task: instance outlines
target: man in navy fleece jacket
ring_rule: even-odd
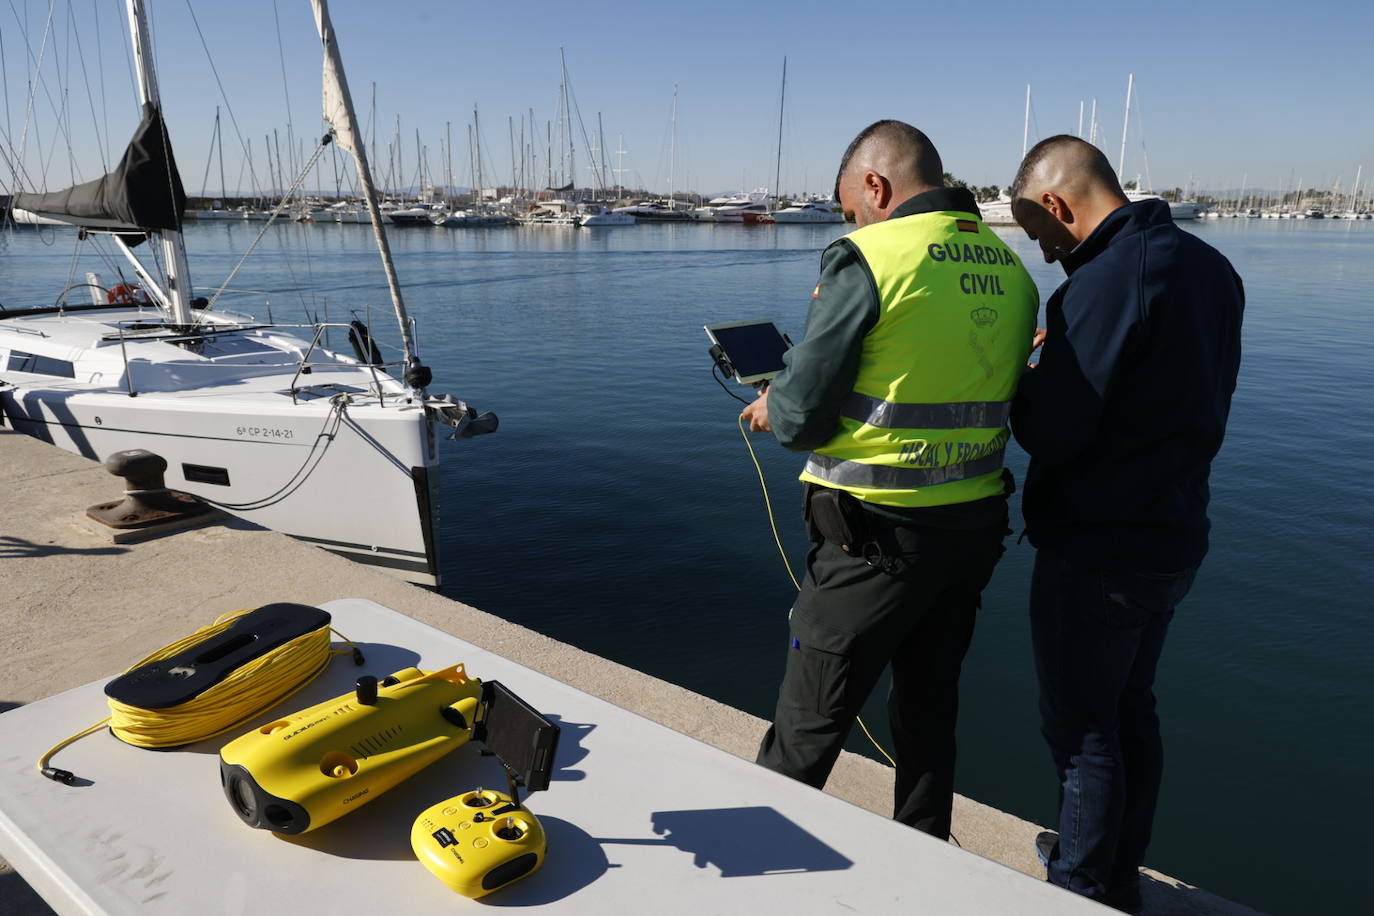
[[[1174,224],[1164,200],[1128,201],[1102,151],[1080,139],[1063,135],[1045,139],[1028,152],[1013,183],[1014,216],[1031,239],[1038,241],[1047,261],[1061,263],[1068,277],[1047,302],[1041,358],[1022,380],[1012,411],[1012,432],[1032,458],[1022,492],[1026,532],[1037,551],[1031,591],[1031,619],[1043,730],[1061,782],[1059,834],[1043,834],[1037,842],[1052,883],[1131,912],[1140,909],[1139,869],[1148,844],[1162,774],[1162,745],[1152,686],[1169,621],[1188,590],[1208,548],[1208,478],[1212,459],[1221,445],[1239,364],[1244,293],[1240,279],[1222,254]]]

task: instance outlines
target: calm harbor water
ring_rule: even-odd
[[[821,250],[844,226],[640,226],[625,230],[395,229],[390,238],[434,386],[502,417],[500,433],[445,445],[440,531],[448,595],[568,642],[768,718],[781,672],[792,588],[771,538],[758,481],[735,422],[739,406],[712,381],[703,323],[769,316],[799,339]],[[1223,896],[1274,912],[1339,912],[1368,906],[1353,877],[1362,872],[1373,799],[1367,776],[1374,740],[1374,668],[1367,616],[1374,604],[1367,535],[1374,503],[1371,341],[1374,337],[1374,223],[1228,220],[1188,225],[1232,259],[1248,289],[1245,354],[1226,444],[1213,469],[1213,549],[1169,636],[1158,687],[1169,760],[1150,864]],[[959,792],[1041,823],[1054,818],[1054,775],[1039,734],[1026,613],[1031,547],[1013,540],[986,594],[975,643],[964,668]],[[338,321],[350,309],[388,331],[389,309],[368,226],[274,226],[236,285],[268,292],[277,317],[303,307]],[[27,232],[0,236],[0,300],[9,305],[50,303],[73,268],[69,235]],[[785,546],[798,568],[805,554],[795,477],[803,458],[755,435]],[[260,228],[255,223],[203,223],[186,228],[194,281],[219,283]],[[1000,231],[1029,264],[1044,300],[1062,278],[1015,229]],[[864,714],[881,738],[887,733],[880,693]],[[113,269],[83,254],[75,278],[93,268],[112,278]],[[1026,459],[1012,447],[1010,463],[1020,473]],[[860,735],[849,748],[874,755]]]

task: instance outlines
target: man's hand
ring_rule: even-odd
[[[1032,344],[1032,356],[1044,343],[1047,336],[1047,328],[1036,328],[1033,335]],[[1027,361],[1028,368],[1036,368],[1038,361]]]
[[[768,393],[769,389],[765,387],[761,391],[756,400],[745,407],[741,414],[749,423],[750,430],[754,432],[771,432],[768,413]]]

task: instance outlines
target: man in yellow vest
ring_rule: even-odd
[[[948,837],[952,806],[958,678],[984,588],[1003,550],[1011,479],[1002,466],[1010,404],[1030,350],[1039,297],[1019,258],[981,221],[971,192],[944,186],[941,157],[924,133],[903,122],[887,120],[868,126],[847,148],[837,176],[836,197],[860,228],[825,249],[803,341],[787,353],[786,367],[743,413],[754,431],[772,431],[786,448],[811,451],[803,474],[810,551],[806,578],[791,614],[789,649],[773,725],[763,739],[757,762],[814,786],[823,786],[862,705],[886,666],[892,669],[889,713],[896,761],[894,818],[943,839]]]

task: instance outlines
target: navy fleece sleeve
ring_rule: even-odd
[[[1074,459],[1095,441],[1102,413],[1119,362],[1141,320],[1139,291],[1122,282],[1113,283],[1105,271],[1081,270],[1064,286],[1062,295],[1047,306],[1047,336],[1037,368],[1025,372],[1013,405],[1012,426],[1016,439],[1026,451],[1048,467]]]
[[[857,378],[864,337],[877,321],[878,303],[870,272],[855,248],[843,239],[824,251],[820,276],[808,315],[804,339],[784,356],[786,368],[773,381],[769,391],[769,418],[775,436],[784,447],[794,450],[810,450],[825,444],[835,432],[841,409]]]

